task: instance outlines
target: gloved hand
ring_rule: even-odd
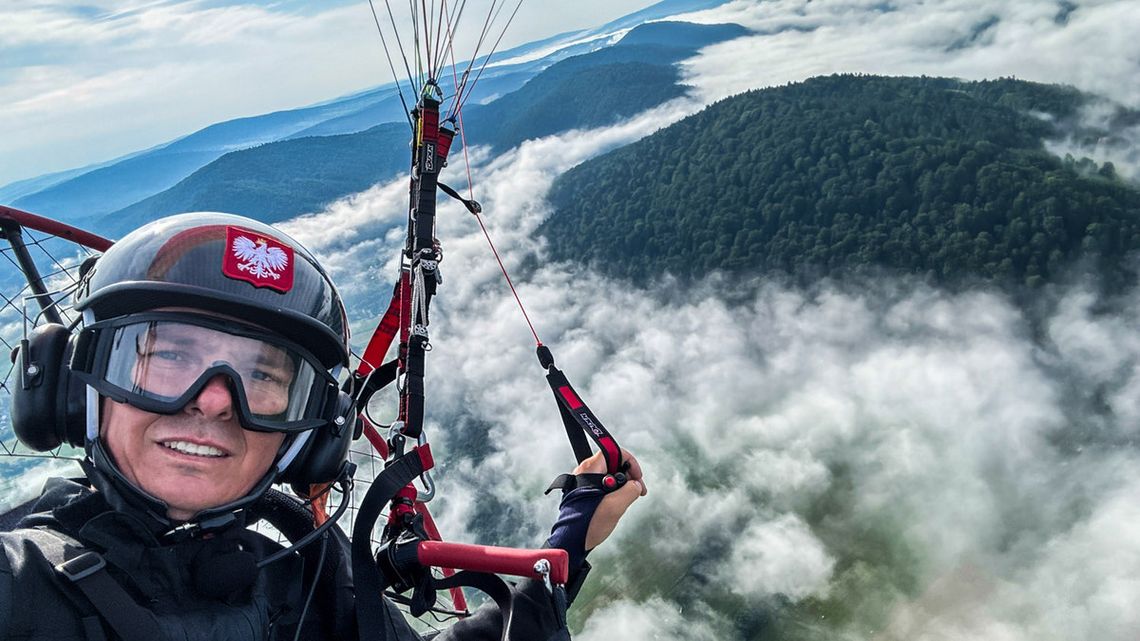
[[[564,494],[560,506],[560,513],[547,542],[548,546],[566,550],[570,556],[570,567],[572,571],[582,565],[588,552],[598,546],[613,532],[618,522],[632,503],[647,492],[642,470],[636,459],[629,451],[622,449],[622,458],[629,464],[626,473],[628,480],[624,486],[607,494],[598,488],[577,488]],[[598,452],[578,465],[572,474],[606,473],[606,466],[602,453]]]

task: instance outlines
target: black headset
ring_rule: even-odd
[[[63,324],[47,323],[36,327],[12,354],[15,378],[9,385],[11,392],[10,412],[13,429],[18,439],[33,450],[42,452],[52,450],[66,444],[76,447],[86,446],[86,386],[76,377],[71,375],[71,359],[75,343],[73,333]],[[353,396],[341,391],[326,424],[316,429],[297,456],[279,475],[278,481],[301,486],[335,481],[343,474],[351,441],[356,436],[358,419]]]

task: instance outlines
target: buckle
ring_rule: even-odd
[[[79,556],[59,564],[55,566],[55,570],[73,582],[77,582],[86,578],[102,570],[106,567],[106,563],[103,557],[98,553],[93,551],[89,551]]]

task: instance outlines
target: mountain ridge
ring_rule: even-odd
[[[549,196],[555,212],[539,230],[551,240],[551,258],[589,262],[610,275],[639,280],[667,273],[689,279],[716,269],[739,274],[781,274],[804,280],[872,273],[879,269],[917,275],[947,286],[980,281],[1033,288],[1058,279],[1075,264],[1090,259],[1112,289],[1136,279],[1125,255],[1140,248],[1140,192],[1117,179],[1111,165],[1089,167],[1090,161],[1064,160],[1045,151],[1043,143],[1073,123],[1088,98],[1074,89],[1007,79],[969,83],[952,79],[835,75],[727,98],[636,143],[582,163],[556,179]]]
[[[675,63],[694,54],[700,46],[741,36],[747,31],[735,25],[694,25],[686,23],[656,23],[632,29],[629,34],[637,34],[637,44],[614,45],[553,63],[516,90],[489,103],[470,105],[463,111],[468,144],[488,145],[497,153],[531,139],[575,129],[606,126],[685,94]],[[184,211],[221,209],[272,223],[323,208],[328,203],[394,177],[407,166],[406,142],[393,135],[375,140],[373,128],[368,131],[329,137],[290,138],[222,156],[164,191],[101,217],[99,226],[120,234],[147,220]],[[313,184],[312,176],[329,176],[327,184]],[[407,122],[402,120],[398,124],[407,135]],[[680,40],[682,45],[666,44]]]
[[[403,113],[395,111],[396,84],[389,83],[310,105],[218,122],[175,139],[114,159],[82,167],[24,179],[0,186],[6,204],[87,225],[105,215],[168,189],[203,166],[229,152],[279,140],[316,135],[335,135],[359,132],[386,121],[403,119]],[[475,89],[472,104],[494,98],[499,93],[516,89],[548,65],[571,55],[584,53],[609,44],[601,40],[605,35],[682,12],[719,6],[727,0],[664,0],[654,5],[594,28],[562,33],[496,53],[495,60],[505,62],[488,65]],[[150,163],[119,164],[141,156],[154,160]],[[166,155],[191,151],[198,156],[179,155],[183,163]],[[475,59],[475,65],[481,65],[486,56]],[[198,159],[193,163],[183,162],[192,157]]]

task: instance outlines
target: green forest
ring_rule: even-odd
[[[555,181],[550,197],[555,212],[539,231],[550,239],[553,258],[590,262],[609,274],[640,281],[667,272],[682,278],[696,278],[712,270],[785,275],[798,279],[876,275],[883,272],[914,274],[950,286],[986,281],[1006,286],[1035,288],[1068,276],[1074,264],[1090,266],[1111,290],[1135,280],[1125,256],[1140,247],[1140,191],[1119,179],[1112,164],[1056,157],[1045,150],[1044,141],[1066,135],[1098,136],[1106,132],[1079,131],[1079,113],[1090,98],[1070,88],[1006,79],[973,83],[948,79],[837,75],[734,96],[636,143],[579,165]]]

